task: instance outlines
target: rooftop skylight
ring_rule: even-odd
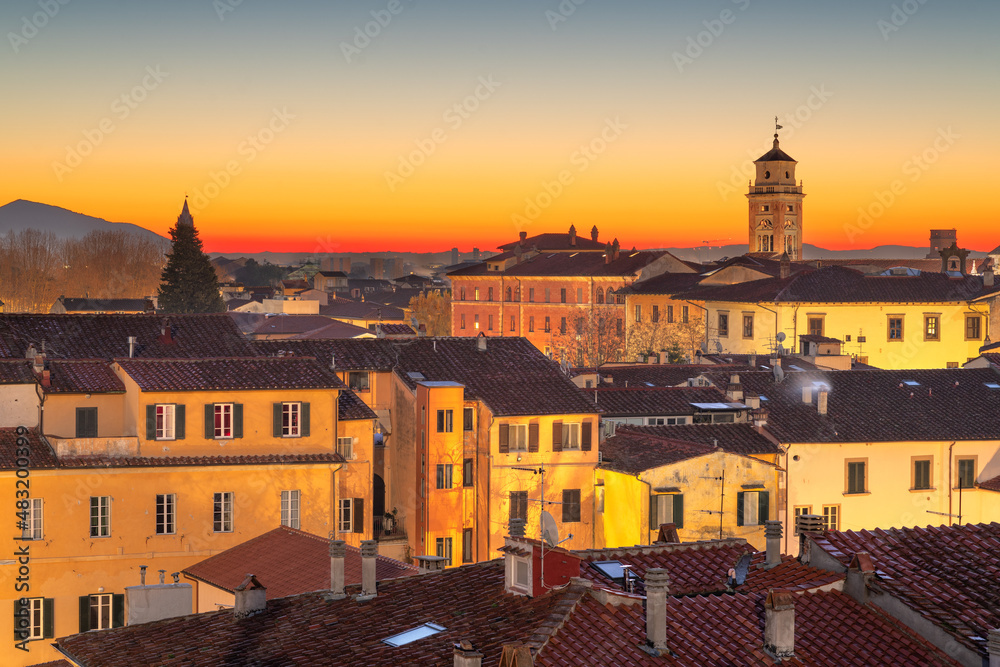
[[[1000,384],[993,382],[985,382],[984,384],[987,388],[995,390],[1000,389]]]
[[[912,380],[903,380],[902,383],[908,386],[920,386],[920,383],[916,381]]]
[[[612,580],[623,580],[625,575],[620,561],[596,561],[590,563],[591,567],[597,570]]]
[[[382,640],[386,644],[393,647],[398,647],[403,646],[423,638],[428,637],[446,630],[446,628],[434,623],[426,623],[415,628],[389,637]]]
[[[415,371],[415,372],[407,372],[408,377],[414,380],[422,380],[426,379],[422,372]]]

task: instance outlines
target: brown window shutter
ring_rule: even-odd
[[[581,429],[581,451],[591,451],[592,445],[592,422],[588,420],[583,422]]]
[[[529,434],[528,451],[532,453],[537,453],[539,450],[539,425],[537,422],[529,423]]]
[[[562,452],[562,421],[557,421],[553,423],[552,436],[552,452]]]
[[[509,424],[499,424],[499,453],[509,453]]]
[[[364,533],[364,522],[365,518],[364,507],[364,498],[355,498],[353,501],[353,524],[352,528],[354,533]]]

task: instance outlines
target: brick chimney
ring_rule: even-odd
[[[595,224],[592,228],[591,233],[591,238],[593,242],[597,242],[598,241],[599,233],[598,229],[596,225]]]
[[[993,269],[991,268],[983,273],[983,277],[984,287],[994,287],[994,282],[995,278]]]
[[[345,570],[346,542],[342,540],[335,540],[330,542],[329,553],[331,561],[331,593],[335,599],[340,599],[346,597],[345,590]]]
[[[869,600],[868,586],[874,576],[875,569],[869,554],[865,552],[856,552],[850,562],[844,584],[844,592],[862,604],[867,604]]]
[[[786,250],[780,257],[779,271],[779,275],[780,279],[785,279],[790,277],[790,259]]]
[[[568,232],[569,238],[569,244],[572,248],[576,246],[577,233],[576,232],[575,225],[571,225]]]
[[[646,644],[658,656],[668,650],[666,638],[666,603],[669,592],[669,576],[666,569],[660,568],[649,568],[646,572],[645,582],[646,596]]]
[[[758,394],[750,392],[744,392],[744,404],[752,410],[756,410],[760,408],[760,397]]]
[[[765,524],[766,550],[766,556],[765,569],[771,569],[781,564],[781,557],[780,546],[782,535],[782,522],[775,520],[767,520]]]
[[[235,590],[234,620],[239,620],[263,613],[266,609],[266,589],[256,578],[254,574],[247,574],[246,578]]]
[[[794,644],[795,622],[794,599],[793,594],[786,590],[778,589],[771,589],[765,601],[764,651],[779,659],[790,658],[794,657]]]
[[[377,594],[376,579],[376,565],[378,553],[378,543],[374,540],[362,540],[361,545],[362,569],[362,584],[361,597],[375,597]]]
[[[813,534],[813,535],[822,533],[824,528],[824,520],[822,516],[813,514],[804,514],[796,517],[796,530],[799,535],[799,558],[803,563],[808,564],[809,556],[806,552],[807,541],[807,535]]]
[[[520,231],[519,234],[519,241],[523,243],[525,241],[526,241],[527,236],[527,232],[525,231]]]
[[[727,387],[726,396],[730,402],[738,402],[743,400],[744,394],[738,373],[737,374],[731,374],[730,381]]]
[[[1000,667],[1000,628],[993,628],[989,630],[988,637],[988,645],[989,667]]]
[[[454,646],[454,667],[481,667],[482,664],[483,654],[475,650],[469,640],[463,640]]]
[[[46,387],[50,387],[51,383],[50,370],[43,370],[41,376],[41,386]]]
[[[826,416],[828,411],[828,391],[822,388],[818,391],[817,402],[817,410],[819,415]]]

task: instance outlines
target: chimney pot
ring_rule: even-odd
[[[241,620],[262,613],[266,610],[266,589],[256,578],[254,574],[247,574],[246,578],[235,590],[234,620]]]
[[[804,385],[802,388],[802,402],[806,404],[812,404],[812,389],[811,385]]]
[[[330,542],[329,553],[331,561],[331,592],[334,598],[338,599],[345,597],[345,570],[346,542],[342,540],[335,540]]]
[[[146,575],[147,565],[141,565],[140,568],[140,585],[145,585],[145,579]]]
[[[768,520],[765,524],[766,550],[766,556],[765,569],[771,569],[781,564],[781,557],[780,546],[782,535],[782,522],[775,520]]]
[[[472,644],[469,640],[463,640],[454,646],[454,667],[481,667],[482,664],[483,654],[475,650]]]
[[[1000,667],[1000,628],[993,628],[989,630],[988,639],[989,667]]]
[[[525,519],[513,518],[509,522],[509,536],[514,537],[523,538],[525,535]]]
[[[433,572],[439,572],[444,570],[447,559],[443,557],[428,555],[416,556],[418,570],[421,574],[425,574]]]
[[[50,387],[51,383],[50,370],[43,370],[42,373],[41,384],[45,387]]]
[[[807,535],[814,534],[821,534],[824,529],[824,520],[822,516],[811,514],[806,514],[796,517],[796,530],[799,535],[799,541],[800,547],[799,554],[799,558],[804,564],[808,564],[809,558],[807,551]]]
[[[669,576],[667,570],[662,568],[651,568],[646,571],[645,583],[646,595],[646,625],[647,645],[658,652],[667,650],[666,633],[666,601],[669,594]]]
[[[487,352],[487,338],[484,333],[480,332],[480,333],[477,337],[477,350],[480,352]]]
[[[818,392],[817,405],[818,414],[823,416],[827,415],[828,407],[828,390],[822,389]]]
[[[993,287],[995,279],[994,273],[992,269],[986,271],[983,275],[984,287]]]
[[[776,658],[781,659],[794,657],[794,640],[795,622],[794,599],[793,594],[788,591],[779,589],[770,589],[765,604],[764,650]]]
[[[159,576],[159,581],[160,585],[165,583],[165,578],[166,570],[164,569],[160,569],[158,570]]]
[[[361,544],[362,570],[362,589],[361,593],[362,597],[375,597],[377,594],[376,579],[376,565],[378,553],[378,543],[374,540],[363,540]]]
[[[520,231],[519,234],[519,239],[522,243],[526,240],[527,236],[527,232],[525,231]]]
[[[594,225],[591,231],[591,235],[592,241],[597,242],[598,240],[599,233],[598,229],[596,225]]]

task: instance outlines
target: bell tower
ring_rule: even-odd
[[[804,197],[801,181],[796,183],[795,173],[796,161],[780,149],[777,130],[782,128],[776,120],[773,148],[755,161],[756,177],[747,194],[749,205],[749,251],[779,255],[786,251],[792,260],[802,260],[802,201]]]

